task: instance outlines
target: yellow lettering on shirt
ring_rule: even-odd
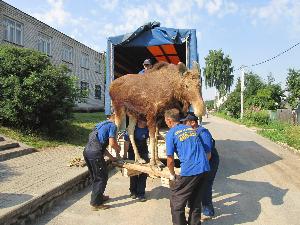
[[[197,136],[196,132],[192,130],[188,132],[186,132],[186,131],[178,135],[179,141],[181,141],[181,142],[189,138],[190,137],[192,137]]]

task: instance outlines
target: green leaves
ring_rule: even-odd
[[[1,45],[0,51],[0,124],[26,129],[27,130],[42,129],[47,132],[53,130],[53,128],[63,120],[70,118],[72,108],[76,100],[80,98],[79,91],[76,84],[76,80],[71,76],[67,75],[69,70],[65,67],[56,67],[51,64],[47,56],[33,50]]]
[[[230,59],[228,55],[224,57],[224,53],[220,50],[210,50],[208,55],[205,59],[205,64],[206,64],[204,69],[205,85],[209,87],[216,87],[220,95],[220,97],[223,96],[230,91],[230,87],[231,87],[233,83],[234,77],[232,74],[233,70],[233,67],[231,67],[232,60]]]
[[[256,110],[261,110],[263,109],[268,110],[272,110],[277,109],[281,107],[281,100],[284,95],[284,92],[279,84],[275,84],[273,80],[271,83],[269,78],[267,83],[262,80],[259,76],[251,72],[245,74],[245,80],[244,101],[245,109]],[[240,101],[241,87],[239,79],[235,89],[229,96],[226,101],[221,108],[231,112],[235,117],[239,117],[240,111]]]
[[[287,90],[289,93],[288,97],[287,99],[292,108],[296,108],[300,103],[300,70],[290,69],[289,70],[287,80],[286,82]]]

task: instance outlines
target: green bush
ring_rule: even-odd
[[[249,111],[247,110],[244,114],[244,119],[249,120],[255,123],[256,124],[261,125],[265,125],[269,124],[270,120],[268,112],[263,110],[261,111]]]
[[[70,118],[72,109],[76,100],[80,99],[79,90],[77,87],[75,78],[68,75],[69,71],[65,66],[57,67],[53,66],[47,56],[39,52],[27,49],[4,45],[0,45],[0,123],[4,125],[29,130],[41,129],[47,132],[54,131],[55,127],[60,124],[63,120]]]

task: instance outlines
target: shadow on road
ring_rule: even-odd
[[[236,175],[268,165],[280,160],[282,159],[255,142],[251,141],[220,140],[216,144],[220,157],[220,165],[214,185],[214,197],[215,201],[214,205],[216,210],[216,216],[213,220],[204,222],[207,224],[220,224],[229,225],[246,223],[255,221],[261,213],[261,205],[260,201],[264,198],[269,198],[272,205],[279,205],[283,204],[283,199],[288,190],[277,187],[268,182],[249,181],[230,178],[231,175]],[[253,179],[253,177],[249,177],[249,179]]]
[[[163,199],[169,199],[170,192],[168,188],[160,186],[154,188],[150,191],[148,191],[146,192],[146,196],[147,200],[156,199],[156,200]],[[114,204],[111,204],[111,208],[116,208],[125,206],[136,203],[140,200],[136,199],[131,199],[129,195],[124,195],[114,198],[110,199],[110,203],[111,202]],[[120,200],[126,200],[124,199],[129,199],[125,202],[117,203],[114,203]]]

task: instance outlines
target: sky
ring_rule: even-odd
[[[232,64],[236,70],[243,65],[251,65],[270,58],[300,42],[300,0],[167,0],[80,0],[4,0],[6,2],[94,49],[101,52],[106,51],[107,37],[132,32],[144,23],[152,21],[159,21],[163,27],[180,28],[192,28],[197,30],[197,36],[199,60],[201,68],[205,66],[205,58],[211,50],[221,50],[232,59]],[[265,80],[271,72],[276,82],[285,87],[285,82],[289,68],[300,69],[300,45],[294,48],[276,59],[258,66],[246,68],[246,72],[254,72]],[[215,94],[214,88],[207,88],[203,87],[203,96],[205,100],[213,99]],[[241,72],[237,70],[234,73],[236,79],[240,76]]]

